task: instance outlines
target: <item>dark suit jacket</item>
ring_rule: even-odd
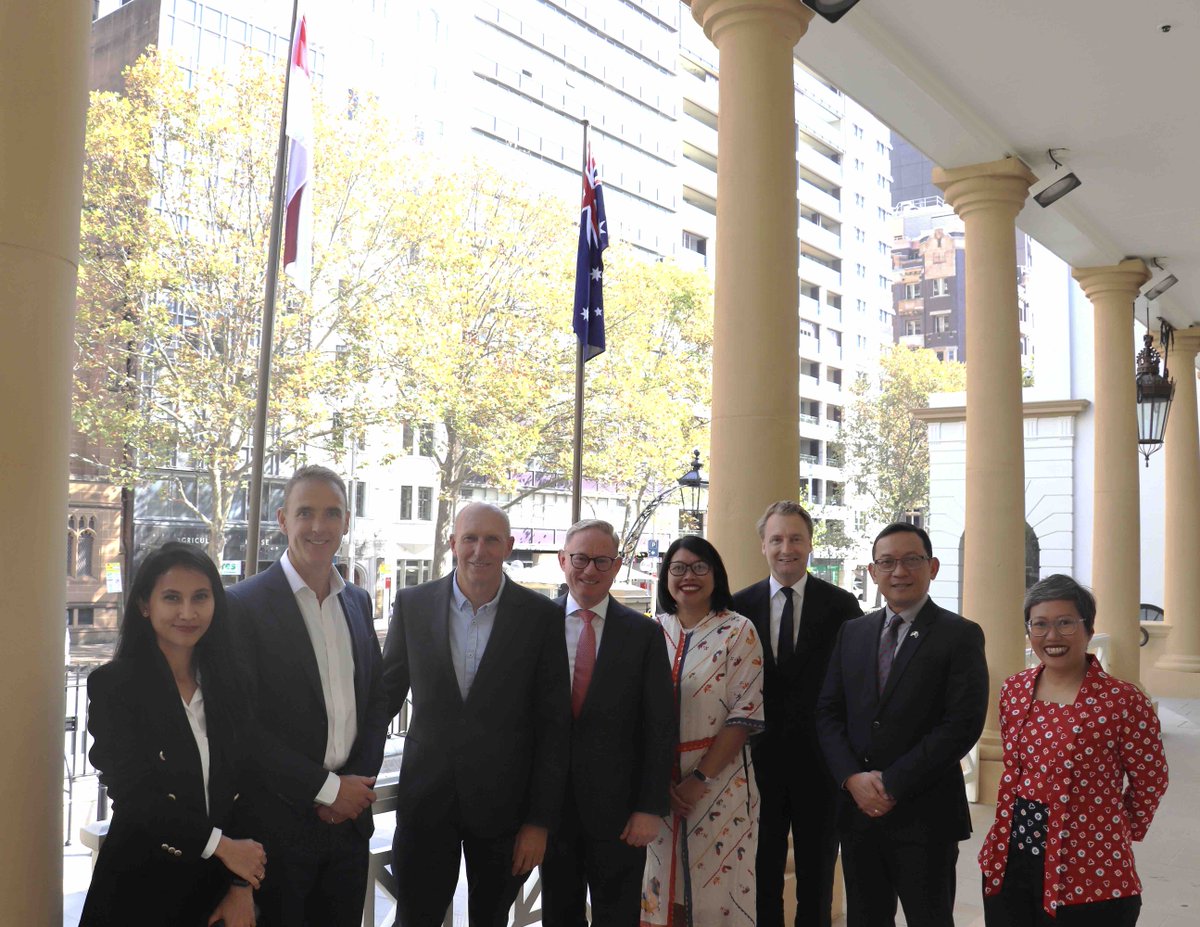
[[[818,733],[829,768],[838,784],[859,771],[881,770],[886,791],[898,801],[894,809],[876,823],[859,812],[847,792],[843,799],[843,825],[858,828],[877,825],[885,831],[909,827],[965,840],[971,829],[960,760],[973,746],[981,734],[987,709],[989,682],[981,627],[937,605],[930,599],[918,614],[894,661],[883,695],[877,694],[877,657],[884,610],[847,622],[840,631],[817,707]]]
[[[858,600],[850,593],[809,573],[805,585],[794,657],[783,669],[778,666],[771,644],[770,611],[770,579],[765,579],[738,592],[733,598],[733,609],[753,621],[763,643],[764,657],[764,704],[766,731],[752,740],[752,755],[760,783],[765,779],[774,780],[785,774],[804,784],[827,778],[816,734],[815,714],[817,701],[838,633],[844,622],[862,614]]]
[[[231,876],[217,858],[200,859],[214,826],[232,838],[247,836],[243,816],[234,814],[245,803],[239,799],[244,765],[245,732],[226,729],[210,714],[207,719],[210,760],[209,796],[211,807],[207,811],[200,756],[180,696],[164,659],[155,652],[149,659],[123,659],[98,668],[87,678],[90,702],[88,727],[95,741],[89,755],[113,801],[113,818],[97,861],[82,916],[81,925],[156,924],[203,925],[227,889]]]
[[[491,634],[467,699],[462,699],[449,650],[452,575],[398,592],[384,652],[384,674],[389,710],[393,715],[412,691],[412,719],[405,740],[398,794],[398,823],[410,827],[438,826],[456,814],[462,826],[478,837],[499,837],[516,831],[523,823],[553,828],[558,824],[566,782],[570,731],[570,700],[562,614],[550,599],[506,579]]]
[[[310,809],[328,774],[323,765],[328,733],[328,720],[315,652],[305,624],[282,566],[277,562],[267,570],[227,589],[231,616],[242,647],[258,721],[255,737],[256,799],[253,807],[264,815],[264,824],[273,832],[285,832]],[[345,765],[335,773],[374,776],[381,767],[389,715],[383,688],[380,649],[372,622],[370,598],[364,590],[350,584],[338,595],[350,632],[353,650],[357,737]],[[368,836],[373,832],[373,815],[363,813],[354,821],[359,831]]]
[[[669,814],[669,791],[675,732],[672,677],[661,626],[610,597],[593,674],[579,718],[572,721],[568,801],[572,804],[585,834],[596,839],[617,839],[633,811],[662,816]],[[555,600],[560,610],[565,609],[566,596]]]

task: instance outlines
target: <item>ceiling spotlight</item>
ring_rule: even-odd
[[[857,4],[858,0],[803,0],[803,3],[829,22],[836,22]]]
[[[1177,283],[1179,279],[1173,274],[1168,274],[1162,278],[1149,290],[1144,293],[1145,298],[1150,301],[1155,300]]]
[[[1055,179],[1037,194],[1034,196],[1034,200],[1043,208],[1048,207],[1081,185],[1081,181],[1074,172],[1069,172],[1064,175]],[[1055,157],[1055,153],[1069,150],[1062,148],[1047,149],[1047,154],[1054,165],[1056,171],[1064,165]]]

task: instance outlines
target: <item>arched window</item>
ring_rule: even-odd
[[[88,526],[84,528],[84,518],[80,519],[81,530],[79,532],[75,559],[76,569],[75,575],[79,578],[95,578],[94,570],[95,518],[87,519]]]
[[[68,578],[72,578],[76,576],[76,544],[75,519],[72,515],[68,520],[67,543],[66,570]]]
[[[1040,545],[1036,534],[1029,524],[1025,522],[1025,590],[1029,588],[1040,580]]]

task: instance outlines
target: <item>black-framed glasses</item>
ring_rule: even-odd
[[[1028,633],[1031,638],[1041,638],[1046,637],[1052,627],[1061,636],[1067,637],[1075,634],[1077,629],[1082,623],[1081,619],[1070,617],[1063,617],[1052,621],[1044,619],[1034,619],[1026,623]]]
[[[696,561],[689,564],[679,561],[675,561],[670,564],[668,568],[669,573],[674,576],[679,577],[686,575],[689,571],[697,576],[704,576],[710,573],[712,568],[709,564],[703,561]]]
[[[884,573],[892,573],[898,565],[903,565],[906,570],[913,571],[918,569],[932,558],[920,555],[907,555],[900,558],[885,557],[874,560],[873,563],[877,570]]]
[[[575,569],[582,570],[586,569],[589,564],[594,564],[598,572],[608,572],[613,566],[616,561],[616,557],[604,556],[590,557],[585,554],[579,553],[574,553],[567,555],[571,564]]]

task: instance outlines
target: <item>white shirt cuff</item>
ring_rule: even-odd
[[[338,793],[340,786],[340,779],[337,774],[330,772],[326,781],[315,797],[315,802],[325,806],[331,806],[337,798]]]
[[[204,849],[201,854],[201,859],[208,859],[212,857],[223,835],[221,829],[217,828],[213,828],[209,839]]]

